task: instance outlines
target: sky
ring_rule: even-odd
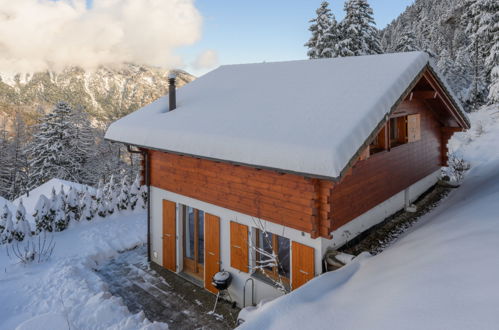
[[[197,76],[201,75],[223,64],[248,63],[305,59],[307,49],[303,46],[310,36],[308,21],[315,16],[315,11],[323,0],[114,0],[0,0],[0,73],[26,73],[48,70],[59,70],[71,65],[91,69],[101,65],[108,66],[130,63],[142,64],[172,69],[183,69]],[[368,0],[373,9],[378,28],[382,28],[399,15],[414,0]],[[338,21],[343,18],[343,0],[330,0],[330,6]]]
[[[228,64],[305,59],[307,49],[303,46],[310,36],[308,21],[315,16],[315,11],[320,5],[323,0],[259,0],[245,1],[223,0],[196,0],[196,6],[203,17],[203,30],[202,39],[195,44],[178,50],[186,59],[188,63],[193,60],[193,55],[208,49],[215,51],[218,59],[218,64]],[[413,0],[369,0],[378,28],[383,28],[404,11],[406,7],[413,3]],[[339,22],[343,17],[343,0],[331,0],[329,5]],[[203,74],[207,69],[187,68],[195,74]]]

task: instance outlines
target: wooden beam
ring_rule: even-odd
[[[456,108],[453,103],[444,91],[440,84],[428,68],[423,75],[432,88],[438,91],[438,96],[439,98],[454,118],[462,127],[467,128],[468,125],[465,119],[462,118],[462,116]]]
[[[439,96],[438,92],[437,92],[433,90],[426,90],[422,91],[415,91],[411,92],[407,99],[407,100],[411,101],[414,99],[424,100],[431,99],[435,99]]]

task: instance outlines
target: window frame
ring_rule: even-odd
[[[272,240],[271,244],[272,252],[279,258],[279,237],[288,240],[288,256],[289,254],[288,263],[289,275],[287,278],[285,275],[279,274],[279,265],[273,266],[269,269],[263,268],[257,268],[256,272],[267,276],[273,280],[278,281],[282,281],[283,284],[289,287],[291,282],[291,241],[290,239],[273,233],[267,232],[271,236]],[[255,227],[255,244],[257,248],[264,248],[260,246],[260,234],[263,231]],[[262,256],[260,252],[256,251],[255,256],[255,262],[257,266],[261,260]],[[279,264],[280,262],[278,258]]]

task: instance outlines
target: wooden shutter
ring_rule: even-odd
[[[215,274],[220,271],[220,218],[211,214],[205,213],[204,223],[205,233],[205,256],[204,260],[205,264],[204,279],[205,288],[210,291],[214,293],[218,293],[218,291],[212,284],[212,279]]]
[[[407,141],[407,130],[406,117],[398,117],[397,120],[397,128],[398,142],[401,143],[406,143]]]
[[[412,142],[419,141],[421,138],[421,129],[420,118],[420,114],[414,114],[412,115],[408,115],[407,117],[408,137],[408,142]]]
[[[239,270],[243,272],[249,272],[248,261],[248,227],[244,225],[234,222],[230,222],[230,238],[231,246],[230,250],[231,254],[231,267]]]
[[[176,272],[176,203],[167,200],[163,200],[163,263],[163,267],[171,271]]]
[[[298,288],[310,280],[314,278],[315,274],[314,252],[314,248],[292,241],[292,246],[292,286],[293,290]]]

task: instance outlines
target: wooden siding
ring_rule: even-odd
[[[396,115],[408,115],[419,114],[420,125],[420,140],[397,146],[388,151],[381,152],[374,154],[367,160],[359,161],[353,166],[351,174],[343,178],[341,182],[335,185],[332,191],[332,230],[336,229],[357,217],[430,174],[439,169],[441,165],[441,125],[423,102],[414,100],[404,102],[395,110]]]
[[[230,257],[231,267],[239,270],[243,272],[249,272],[248,260],[249,252],[248,231],[248,227],[244,225],[234,222],[230,222]]]
[[[293,241],[292,244],[292,289],[294,290],[298,288],[315,277],[314,252],[314,248]]]
[[[329,219],[331,182],[303,177],[298,175],[280,173],[268,170],[263,170],[203,159],[149,150],[151,186],[160,188],[262,219],[267,220],[309,233],[314,237],[322,236],[328,238],[330,223]]]

